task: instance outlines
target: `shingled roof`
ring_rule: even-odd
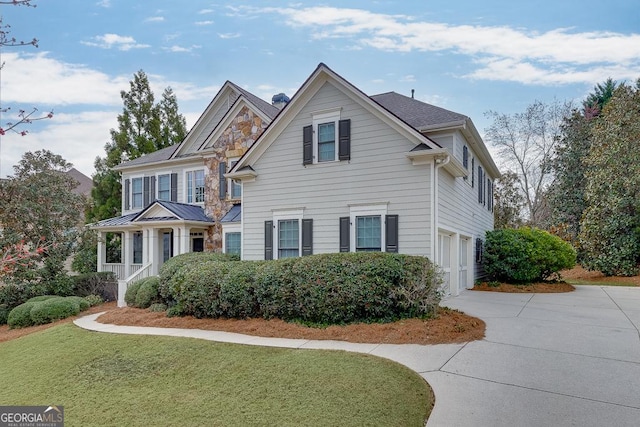
[[[271,119],[273,119],[280,111],[280,109],[272,105],[266,101],[249,92],[230,81],[228,83],[241,93],[247,100],[256,106],[257,108]]]
[[[158,162],[170,159],[179,146],[181,144],[175,144],[170,146],[141,156],[135,159],[124,162],[117,166],[116,169],[123,167],[127,167],[152,163]]]
[[[411,126],[418,130],[431,128],[446,124],[463,122],[467,120],[467,116],[444,109],[394,92],[385,93],[371,96],[370,98]]]

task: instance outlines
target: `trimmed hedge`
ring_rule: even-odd
[[[514,283],[529,283],[548,279],[565,269],[572,268],[576,261],[576,252],[572,246],[558,237],[539,229],[523,227],[518,229],[502,229],[487,232],[483,257],[484,268],[490,279],[500,281]]]
[[[423,257],[383,253],[341,253],[337,254],[325,254],[271,261],[257,261],[223,262],[213,259],[203,262],[197,256],[162,268],[160,275],[160,295],[172,315],[180,314],[198,317],[276,317],[286,320],[297,320],[310,323],[337,324],[361,321],[388,321],[400,318],[432,315],[440,300],[439,289],[441,277],[431,262]]]
[[[44,302],[37,302],[26,302],[12,309],[8,316],[7,324],[8,324],[10,328],[19,328],[26,327],[34,325],[30,315],[32,308]]]
[[[137,293],[139,289],[144,282],[144,278],[140,280],[136,281],[129,284],[125,293],[125,298],[124,296],[125,301],[128,306],[135,306],[135,301]]]
[[[33,298],[26,302],[14,308],[9,312],[6,323],[12,328],[18,328],[44,324],[76,315],[90,307],[90,303],[87,299],[76,296],[63,297],[55,296],[42,296]]]
[[[36,303],[32,308],[30,312],[31,319],[34,325],[46,324],[58,320],[77,315],[82,311],[78,301],[82,299],[82,297],[60,297],[50,299]]]

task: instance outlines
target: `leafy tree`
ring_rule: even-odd
[[[2,229],[0,236],[0,248],[14,247],[41,248],[38,252],[39,268],[34,268],[33,264],[25,265],[17,265],[12,274],[14,280],[32,280],[55,281],[66,276],[63,264],[71,253],[76,237],[76,228],[79,224],[85,201],[84,197],[72,192],[78,183],[66,173],[73,166],[61,157],[47,150],[24,153],[22,160],[14,167],[15,175],[0,181],[0,222]]]
[[[111,141],[105,145],[106,156],[102,158],[98,157],[95,162],[96,173],[93,178],[94,184],[92,191],[93,206],[87,211],[87,221],[92,222],[116,216],[120,213],[122,192],[119,173],[112,169],[123,161],[131,160],[182,141],[187,132],[185,119],[178,111],[177,99],[171,88],[165,88],[161,102],[156,104],[154,95],[150,87],[148,77],[141,69],[135,74],[128,91],[120,91],[124,106],[122,112],[118,117],[118,129],[111,129]]]
[[[589,154],[592,142],[592,129],[596,119],[604,107],[610,100],[617,85],[611,78],[595,86],[592,92],[585,99],[582,110],[574,110],[570,116],[566,117],[562,126],[562,136],[556,147],[556,151],[552,166],[555,177],[549,193],[549,197],[551,209],[551,225],[562,232],[563,236],[576,246],[580,258],[582,252],[577,238],[580,230],[580,222],[586,207],[585,194],[586,183],[585,176],[586,165],[585,160]]]
[[[488,142],[498,149],[502,160],[507,169],[514,171],[518,178],[518,185],[524,197],[527,220],[532,226],[540,225],[546,223],[545,194],[552,179],[551,163],[556,145],[560,135],[562,120],[570,113],[570,104],[557,101],[547,104],[537,101],[527,107],[524,112],[511,115],[490,111],[485,115],[494,121],[486,131],[486,138]]]
[[[498,229],[507,228],[517,228],[523,224],[521,213],[524,206],[524,198],[520,190],[518,182],[518,176],[515,172],[508,171],[495,181],[494,197],[495,201],[494,208],[494,228]]]
[[[619,86],[594,123],[592,131],[592,144],[585,162],[587,168],[585,176],[587,182],[585,192],[586,207],[579,236],[581,245],[584,252],[583,264],[588,268],[598,270],[607,275],[621,275],[625,276],[637,274],[640,257],[640,151],[637,146],[640,136],[640,78],[635,87],[624,84]]]

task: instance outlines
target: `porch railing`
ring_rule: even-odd
[[[130,283],[151,276],[152,264],[153,263],[149,263],[145,265],[134,265],[137,267],[133,273],[124,279],[118,279],[118,307],[125,307],[126,303],[124,297]],[[132,271],[134,266],[132,265]]]

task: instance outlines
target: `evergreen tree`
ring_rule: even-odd
[[[185,119],[178,111],[177,99],[171,88],[165,88],[161,102],[156,103],[146,74],[140,69],[130,83],[130,90],[120,92],[124,104],[122,112],[117,119],[119,128],[111,130],[111,141],[105,145],[106,156],[102,158],[98,157],[95,162],[96,173],[93,178],[94,184],[92,191],[93,204],[87,212],[86,218],[87,222],[93,222],[119,215],[120,213],[122,192],[119,172],[112,169],[123,161],[131,160],[182,141],[187,132]]]
[[[637,146],[640,136],[640,79],[634,87],[624,84],[619,86],[594,123],[592,131],[592,144],[585,162],[587,169],[585,175],[586,181],[585,198],[587,206],[584,213],[579,236],[583,254],[583,264],[588,268],[600,271],[607,275],[637,275],[640,258],[640,151]]]

